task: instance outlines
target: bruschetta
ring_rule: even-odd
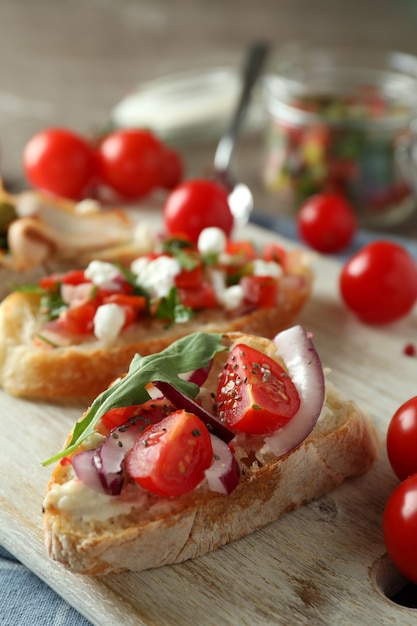
[[[45,545],[49,556],[75,573],[98,575],[125,570],[139,571],[195,558],[245,536],[277,519],[283,514],[327,493],[347,478],[365,473],[378,456],[379,438],[371,422],[353,401],[347,400],[325,378],[321,362],[308,333],[299,325],[278,333],[272,340],[239,333],[214,334],[196,333],[180,339],[160,353],[145,357],[135,356],[128,371],[96,399],[71,431],[63,450],[44,464],[56,463],[43,500]]]
[[[259,251],[249,242],[229,241],[220,229],[210,228],[202,231],[197,245],[181,237],[160,239],[150,254],[140,256],[127,266],[100,260],[92,260],[85,269],[44,277],[36,284],[21,288],[8,296],[0,306],[0,385],[10,394],[29,398],[94,397],[125,371],[135,353],[145,355],[158,352],[177,339],[196,331],[216,332],[239,331],[272,337],[279,331],[292,325],[310,296],[312,281],[312,273],[309,256],[302,250],[286,250],[280,245],[272,244]]]

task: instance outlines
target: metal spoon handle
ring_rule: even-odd
[[[225,173],[229,168],[236,142],[238,136],[250,102],[253,88],[258,78],[269,50],[269,46],[265,43],[261,42],[255,42],[248,50],[242,73],[242,88],[236,109],[228,129],[219,142],[217,146],[214,158],[214,167],[216,171]]]

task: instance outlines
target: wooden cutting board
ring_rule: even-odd
[[[382,514],[386,500],[397,483],[382,447],[380,459],[366,476],[348,481],[325,497],[285,516],[247,538],[198,559],[141,573],[125,573],[98,578],[73,575],[48,560],[43,549],[41,504],[50,469],[39,465],[60,448],[68,431],[85,407],[78,403],[64,407],[13,399],[0,392],[0,499],[0,542],[96,626],[133,625],[248,625],[286,624],[332,625],[415,623],[416,611],[396,605],[386,597],[404,582],[383,556],[385,551],[381,533]],[[392,414],[401,403],[417,393],[417,358],[404,356],[405,343],[416,340],[417,316],[386,328],[370,328],[359,323],[342,306],[338,293],[339,264],[332,260],[318,256],[314,262],[316,277],[313,297],[299,320],[312,333],[324,366],[332,369],[329,378],[370,413],[383,437]],[[274,240],[278,236],[250,225],[245,234],[259,242]]]

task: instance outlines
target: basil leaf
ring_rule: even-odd
[[[128,373],[99,395],[81,419],[75,425],[70,442],[64,450],[41,464],[45,466],[56,461],[78,448],[85,439],[94,432],[94,428],[104,414],[113,408],[129,406],[146,402],[150,397],[146,389],[147,384],[154,381],[168,382],[190,398],[194,398],[200,389],[197,385],[179,378],[179,374],[192,371],[208,365],[216,353],[226,349],[222,344],[222,334],[212,334],[197,332],[178,340],[159,353],[143,357],[136,354],[131,362]]]

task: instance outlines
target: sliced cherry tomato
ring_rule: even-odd
[[[113,408],[103,415],[100,421],[105,427],[109,431],[116,427],[122,426],[128,422],[133,423],[143,423],[144,429],[151,425],[159,422],[165,417],[176,410],[170,402],[164,398],[160,398],[138,405]]]
[[[184,235],[196,243],[202,230],[208,227],[217,227],[223,230],[229,237],[234,222],[228,202],[228,192],[221,184],[205,179],[194,179],[179,184],[167,197],[163,210],[163,216],[166,230],[171,236]]]
[[[274,431],[288,423],[297,411],[300,405],[299,395],[291,379],[283,368],[274,360],[255,349],[243,344],[238,344],[231,351],[218,383],[217,400],[219,414],[229,427],[235,430],[255,434],[266,434]]]
[[[310,197],[301,207],[297,215],[297,224],[300,237],[314,249],[324,253],[332,253],[340,251],[348,246],[352,241],[357,229],[357,220],[354,211],[346,200],[340,195],[327,193]]]
[[[388,457],[395,474],[402,480],[417,472],[417,396],[410,399],[400,406],[394,414],[391,420],[387,431],[386,442]]]
[[[27,178],[33,186],[50,193],[75,200],[81,199],[86,193],[93,182],[96,172],[96,162],[94,153],[90,145],[80,136],[75,133],[63,128],[48,128],[34,135],[25,146],[23,156],[23,165]]]
[[[204,478],[204,471],[212,464],[213,452],[209,431],[203,422],[193,414],[181,410],[173,413],[156,424],[149,427],[137,440],[127,458],[127,469],[130,476],[140,485],[153,493],[164,496],[178,496],[192,491]]]
[[[167,147],[164,147],[162,158],[162,164],[159,184],[164,189],[171,190],[177,186],[182,181],[184,166],[183,161],[178,151]]]
[[[383,518],[383,532],[385,545],[392,561],[399,571],[413,583],[417,583],[417,474],[413,474],[399,485],[390,496],[386,505]]]
[[[159,182],[163,155],[163,146],[157,137],[148,130],[140,129],[122,129],[109,134],[102,140],[97,149],[99,172],[102,182],[111,188],[123,197],[129,199],[135,199],[145,196],[158,186]]]
[[[217,306],[217,303],[215,293],[211,285],[203,281],[201,284],[195,287],[183,288],[179,288],[178,292],[181,303],[185,306],[195,310],[209,308],[213,308]]]
[[[253,305],[260,308],[266,308],[276,306],[278,294],[278,283],[273,277],[267,276],[260,276],[248,275],[241,278],[240,283],[244,291],[244,301],[249,304]]]
[[[340,277],[340,292],[345,303],[363,322],[371,324],[380,324],[391,323],[409,314],[417,299],[417,266],[411,254],[403,247],[396,243],[386,240],[379,240],[365,246],[348,260],[342,269]]]

